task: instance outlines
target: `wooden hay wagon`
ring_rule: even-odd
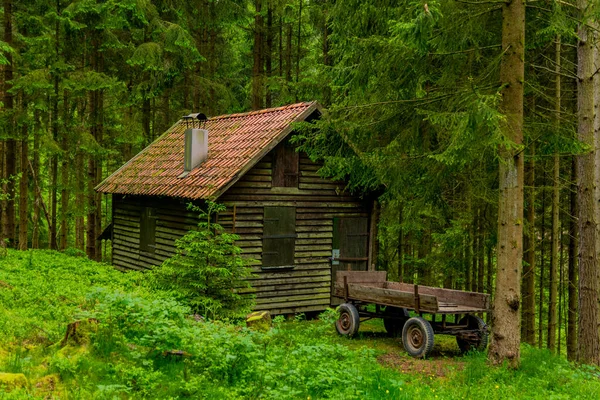
[[[337,271],[333,296],[344,298],[344,303],[339,306],[340,317],[336,322],[336,329],[341,335],[352,336],[358,332],[361,317],[365,320],[373,318],[383,318],[385,329],[391,336],[398,336],[401,332],[404,348],[412,357],[426,357],[434,347],[434,334],[445,334],[455,336],[460,350],[464,352],[474,349],[483,351],[488,345],[489,328],[482,319],[474,314],[490,312],[490,296],[486,294],[422,286],[404,283],[386,281],[386,272]],[[375,312],[366,309],[369,304],[375,304]],[[416,312],[420,316],[410,317],[409,310]],[[432,316],[430,320],[423,319],[424,313]],[[436,314],[441,314],[441,318],[436,318]]]

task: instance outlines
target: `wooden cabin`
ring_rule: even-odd
[[[260,261],[260,265],[253,268],[255,275],[250,281],[256,295],[256,309],[282,314],[323,310],[332,303],[331,292],[336,270],[366,270],[373,265],[375,248],[374,239],[376,220],[372,218],[373,202],[343,192],[345,184],[324,179],[318,176],[319,165],[294,149],[289,140],[294,133],[293,123],[313,120],[321,115],[319,103],[309,102],[240,114],[224,115],[201,121],[196,114],[184,118],[96,187],[99,192],[112,195],[112,264],[122,270],[145,270],[160,264],[175,253],[174,241],[197,226],[197,216],[185,207],[190,201],[200,205],[208,199],[227,205],[227,211],[218,215],[218,222],[226,229],[240,236],[237,245],[243,249],[243,255]]]

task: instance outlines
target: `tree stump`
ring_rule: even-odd
[[[77,345],[81,345],[89,343],[89,334],[93,331],[94,333],[97,329],[98,320],[91,318],[86,320],[80,320],[72,322],[67,325],[67,329],[64,337],[59,344],[59,347],[64,347],[72,341]]]

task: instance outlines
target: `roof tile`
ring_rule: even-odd
[[[194,199],[217,197],[241,176],[241,172],[258,161],[271,148],[284,138],[291,123],[303,120],[319,107],[315,102],[297,104],[245,113],[217,116],[207,120],[205,127],[209,132],[208,159],[184,178],[177,178],[183,172],[184,142],[184,133],[187,124],[180,120],[164,134],[97,186],[96,190],[102,193],[167,196]]]

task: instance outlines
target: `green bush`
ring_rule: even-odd
[[[239,317],[248,313],[252,307],[252,299],[247,295],[239,295],[238,289],[251,287],[246,279],[251,275],[248,260],[241,257],[241,249],[234,244],[239,239],[238,235],[226,233],[219,224],[211,222],[212,215],[225,210],[224,206],[208,201],[206,213],[196,206],[190,204],[188,208],[201,214],[197,230],[190,231],[183,237],[176,241],[177,253],[172,258],[168,259],[159,267],[154,269],[151,274],[151,280],[156,288],[166,291],[176,299],[188,305],[194,312],[213,319],[218,318]]]
[[[97,321],[98,328],[94,334],[94,349],[99,355],[108,356],[114,351],[141,351],[143,355],[157,354],[176,349],[182,349],[185,342],[184,338],[187,333],[186,329],[190,312],[189,308],[172,299],[146,298],[127,293],[102,288],[98,288],[90,293],[84,306],[85,310],[80,313],[80,317]],[[123,347],[129,346],[128,350]]]

